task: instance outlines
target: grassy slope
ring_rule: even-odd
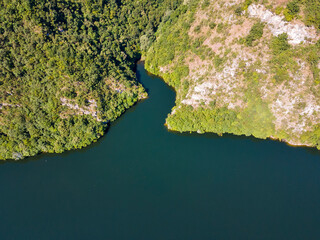
[[[282,86],[293,94],[297,86],[292,86],[292,79],[298,68],[295,59],[299,59],[309,65],[302,72],[306,69],[310,72],[307,83],[305,84],[306,92],[299,92],[302,101],[309,101],[304,95],[311,95],[319,101],[318,88],[319,70],[310,59],[320,60],[319,44],[303,45],[282,49],[278,38],[273,37],[265,27],[262,35],[250,30],[252,26],[259,24],[257,19],[248,19],[248,15],[236,16],[237,8],[246,9],[250,1],[243,2],[236,5],[225,8],[222,1],[220,5],[222,10],[220,15],[215,1],[189,1],[189,3],[180,7],[176,12],[172,14],[168,21],[162,24],[157,34],[157,39],[146,55],[146,66],[147,70],[164,78],[166,82],[175,88],[177,93],[176,105],[166,121],[169,129],[179,131],[190,131],[224,133],[231,133],[239,135],[252,135],[258,138],[265,138],[270,137],[283,139],[290,143],[299,145],[320,146],[320,132],[318,123],[307,119],[305,129],[297,133],[286,125],[285,121],[296,123],[303,120],[303,116],[299,116],[299,112],[303,111],[304,102],[294,108],[285,120],[279,123],[278,116],[270,110],[278,96],[270,94],[264,98],[261,90],[263,86],[267,86],[271,92],[275,92]],[[194,93],[194,87],[204,82],[212,82],[212,76],[216,76],[242,53],[240,52],[251,52],[254,58],[247,67],[245,61],[240,62],[236,74],[234,91],[240,91],[233,99],[228,95],[224,93],[207,95],[205,100],[200,100],[195,104],[185,104],[184,100]],[[232,25],[223,18],[232,15],[236,18],[234,25],[246,24],[251,26],[243,36],[228,42]],[[236,102],[239,98],[243,102],[242,106],[228,109],[227,101]],[[267,68],[267,73],[263,74],[256,71],[257,68]],[[320,5],[319,1],[313,1],[315,5]],[[209,38],[211,44],[204,44]],[[304,13],[307,17],[313,13],[306,14],[307,8]],[[221,43],[220,48],[214,47]],[[317,27],[317,20],[313,21]],[[314,93],[310,93],[311,89]]]

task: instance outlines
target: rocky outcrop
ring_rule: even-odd
[[[285,21],[283,17],[274,13],[275,9],[275,1],[262,4],[251,4],[245,12],[235,13],[238,8],[241,12],[245,4],[245,0],[222,0],[220,1],[208,1],[204,6],[200,4],[188,24],[184,23],[188,18],[186,13],[176,24],[169,27],[160,34],[154,46],[153,52],[157,57],[151,56],[146,61],[152,72],[153,68],[170,83],[170,78],[180,74],[182,63],[188,70],[188,74],[180,79],[180,85],[176,85],[176,80],[172,83],[176,86],[177,98],[176,105],[168,118],[167,125],[171,130],[184,131],[192,131],[197,130],[220,133],[222,131],[255,136],[261,138],[269,137],[282,140],[292,145],[314,146],[318,144],[320,120],[320,88],[318,76],[320,65],[319,61],[311,64],[309,57],[320,52],[315,44],[320,38],[319,32],[313,27],[307,26],[299,19],[303,19],[303,11],[291,22]],[[174,38],[170,39],[172,32],[176,31],[177,26],[187,26],[191,24],[180,39],[189,39],[182,44],[177,42]],[[174,58],[169,61],[161,55],[156,53],[167,50],[162,45],[176,49]],[[285,42],[286,49],[282,48],[281,43],[274,41],[274,36],[287,33],[290,46]],[[255,44],[246,44],[249,38],[257,25],[262,26],[261,35],[253,40]],[[274,51],[277,47],[282,49],[278,52]],[[234,120],[228,117],[235,115]],[[287,3],[283,2],[282,7]]]
[[[288,35],[289,44],[295,45],[306,42],[309,40],[318,40],[319,38],[316,33],[315,27],[308,27],[301,23],[291,23],[283,20],[283,18],[273,13],[265,8],[265,6],[258,4],[251,4],[248,8],[249,17],[259,18],[262,22],[266,23],[266,24],[274,36],[277,36],[283,33],[287,33]]]
[[[90,115],[98,121],[103,121],[98,117],[97,104],[95,100],[88,100],[88,106],[79,106],[79,105],[75,103],[75,101],[70,99],[64,98],[60,98],[61,103],[62,105],[74,110],[76,110],[76,114],[81,115]]]

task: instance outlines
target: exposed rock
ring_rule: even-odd
[[[265,127],[271,130],[266,134],[274,135],[274,138],[281,138],[288,143],[294,145],[312,145],[309,137],[320,123],[320,85],[315,83],[314,74],[307,57],[310,50],[310,44],[314,44],[320,37],[315,28],[306,26],[299,20],[288,22],[281,17],[275,14],[262,5],[258,4],[251,4],[248,8],[247,15],[234,15],[233,0],[222,0],[220,1],[210,1],[210,5],[203,9],[200,4],[187,31],[189,40],[183,48],[188,49],[180,52],[176,50],[174,59],[168,64],[159,66],[160,74],[173,72],[182,65],[178,60],[180,56],[184,56],[184,64],[189,68],[189,75],[180,80],[183,84],[177,89],[177,106],[173,108],[172,114],[178,119],[180,112],[176,110],[183,105],[191,105],[195,111],[199,108],[226,108],[237,114],[240,124],[252,124],[253,128],[259,129]],[[274,54],[270,48],[270,44],[273,36],[277,36],[285,32],[288,36],[288,42],[293,46],[283,53],[283,57]],[[262,36],[255,40],[254,44],[248,46],[245,42],[253,25],[261,21],[265,24]],[[201,40],[203,49],[197,52],[192,47],[192,43]],[[209,27],[212,22],[223,27]],[[180,128],[186,131],[191,127],[186,125]],[[243,1],[237,1],[238,6],[243,6]],[[245,135],[249,132],[244,126]],[[194,31],[200,25],[200,31]],[[320,62],[315,64],[320,68]]]
[[[290,44],[295,45],[301,43],[306,43],[307,39],[316,40],[320,38],[317,36],[316,31],[314,27],[308,27],[301,23],[290,23],[283,20],[283,18],[277,15],[266,9],[263,5],[257,4],[251,4],[248,8],[249,17],[259,18],[262,22],[266,23],[268,27],[271,31],[274,36],[277,36],[283,33],[288,33],[288,39]]]
[[[190,89],[190,90],[187,96],[182,102],[184,104],[191,105],[196,108],[202,102],[208,104],[215,99],[217,105],[226,106],[230,109],[238,108],[243,108],[247,105],[243,100],[243,90],[245,87],[245,83],[242,79],[235,75],[237,74],[239,63],[242,59],[248,60],[247,56],[242,54],[235,58],[230,60],[221,71],[210,71],[206,70],[205,63],[199,64],[197,69],[190,76],[195,83],[194,87]],[[208,75],[204,81],[205,82],[199,83],[198,81],[199,77]],[[250,64],[248,61],[247,63],[249,66]]]
[[[19,152],[14,152],[12,155],[12,159],[16,160],[20,160],[23,159],[23,154]]]
[[[98,117],[97,104],[95,100],[88,100],[89,104],[89,106],[79,106],[79,105],[75,103],[75,101],[70,99],[64,98],[60,98],[61,103],[63,106],[67,106],[68,108],[76,110],[76,114],[81,115],[90,115],[96,119],[98,121],[103,121]]]
[[[21,107],[21,105],[17,104],[2,103],[0,103],[0,108],[1,110],[4,106],[11,107]]]

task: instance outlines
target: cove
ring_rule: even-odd
[[[166,116],[174,105],[175,94],[161,79],[147,74],[142,64],[137,64],[137,77],[149,92],[149,98],[133,107],[112,125],[105,137],[86,149],[54,155],[43,155],[20,162],[7,162],[0,165],[0,239],[87,239],[126,240],[160,240],[181,239],[185,240],[254,239],[291,239],[320,239],[320,154],[309,149],[289,147],[283,143],[273,141],[229,136],[219,137],[213,134],[178,134],[167,131],[164,125]]]

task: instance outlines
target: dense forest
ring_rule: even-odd
[[[29,0],[0,0],[0,159],[18,159],[44,152],[58,152],[83,147],[95,141],[103,135],[109,123],[117,118],[129,107],[139,100],[146,97],[145,89],[135,80],[135,62],[140,59],[141,51],[146,51],[151,44],[158,26],[180,4],[180,0],[125,0],[59,0],[51,1]]]
[[[18,159],[44,152],[50,153],[85,147],[103,135],[111,122],[118,118],[125,110],[148,95],[140,83],[136,82],[135,65],[142,55],[146,60],[146,68],[151,72],[159,75],[177,91],[177,106],[167,119],[167,123],[171,130],[243,134],[263,138],[274,136],[280,139],[290,139],[294,135],[283,130],[275,130],[275,118],[269,107],[272,101],[265,102],[260,95],[261,84],[268,79],[268,75],[255,72],[257,68],[263,67],[267,68],[274,84],[290,86],[290,73],[294,73],[299,67],[293,59],[297,58],[306,63],[312,75],[306,88],[312,91],[311,95],[318,99],[318,85],[320,81],[320,44],[289,46],[286,33],[268,39],[268,31],[265,23],[250,19],[253,24],[245,37],[229,41],[229,48],[225,43],[227,38],[231,38],[229,31],[233,24],[227,22],[231,15],[239,26],[248,20],[247,8],[252,4],[261,4],[288,22],[297,21],[320,31],[320,0],[293,0],[287,1],[265,0],[245,0],[231,4],[224,1],[194,0],[123,0],[59,0],[51,1],[29,0],[0,0],[0,159]],[[235,87],[237,79],[245,79],[247,88],[242,92],[246,106],[245,110],[229,109],[218,101],[224,95],[200,102],[194,106],[182,104],[184,100],[191,95],[194,87],[209,78],[224,71],[226,66],[244,52],[260,53],[250,67],[246,67],[247,62],[243,60],[239,65],[240,70],[233,84]],[[307,124],[309,131],[294,139],[313,146],[320,146],[319,127],[310,120]],[[209,63],[207,73],[192,80],[192,76],[202,72],[201,68],[189,70],[200,64],[191,62],[195,60]],[[262,65],[261,51],[271,57]],[[306,103],[302,102],[296,106],[297,112],[306,107]],[[220,49],[209,48],[215,44],[221,44]],[[247,49],[236,52],[235,46]]]

